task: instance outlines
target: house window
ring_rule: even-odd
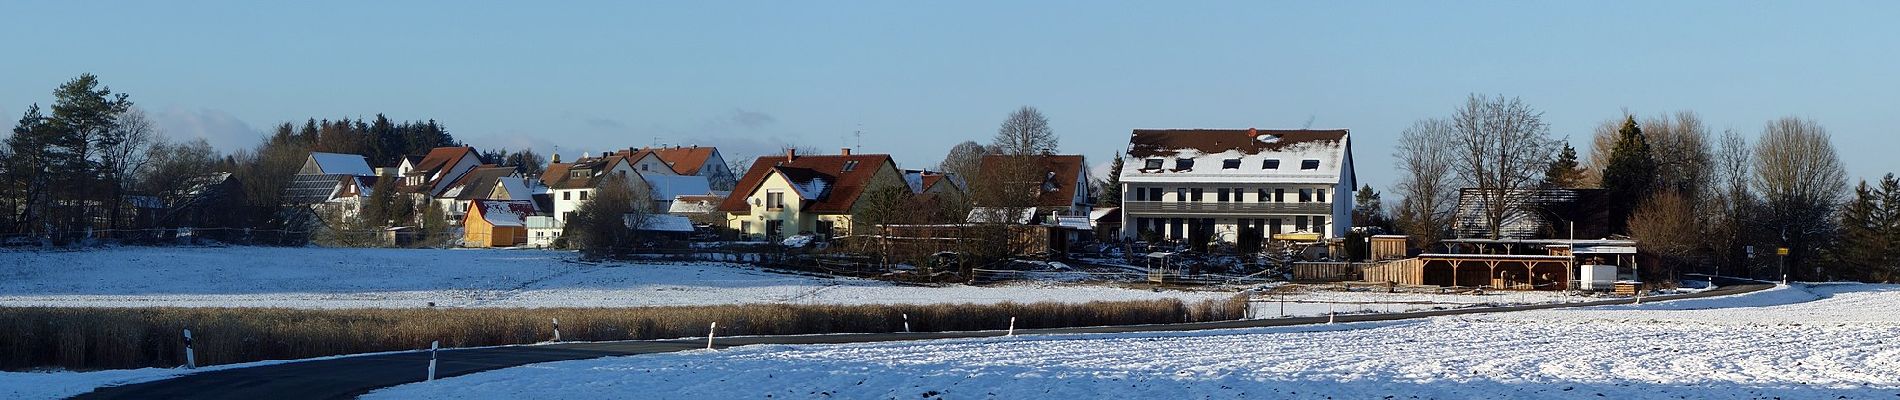
[[[1279,202],[1285,202],[1284,198],[1285,190],[1283,189],[1274,189],[1274,200],[1272,201]]]
[[[1295,216],[1295,231],[1304,231],[1308,230],[1308,216]]]
[[[1316,194],[1315,201],[1318,202],[1326,202],[1326,191],[1323,189],[1317,189],[1315,193]]]
[[[1178,158],[1176,162],[1176,170],[1191,170],[1194,164],[1194,160],[1190,158]]]
[[[1227,159],[1223,160],[1222,169],[1236,169],[1240,168],[1241,160],[1237,158],[1232,159]]]
[[[1135,201],[1148,201],[1147,195],[1148,193],[1146,189],[1142,188],[1136,188],[1134,191]]]
[[[562,200],[572,200],[572,193],[574,192],[562,192]]]
[[[1163,188],[1149,188],[1148,190],[1150,191],[1149,198],[1150,201],[1162,201]]]
[[[1230,193],[1230,189],[1224,188],[1219,188],[1217,195],[1217,202],[1225,202],[1229,201]]]
[[[580,191],[579,194],[579,200],[580,200],[584,201],[588,199],[588,196],[589,192],[587,191]]]
[[[1313,224],[1313,230],[1316,232],[1323,232],[1326,228],[1326,217],[1322,216],[1314,216],[1312,224]]]
[[[1263,169],[1278,169],[1280,165],[1280,160],[1276,159],[1268,159],[1263,161]]]
[[[1241,202],[1244,196],[1244,189],[1240,188],[1232,188],[1233,197],[1233,201],[1237,202]]]
[[[850,160],[845,163],[843,167],[842,171],[848,172],[854,170],[858,163],[858,162],[854,160]]]
[[[1303,160],[1301,163],[1301,170],[1317,170],[1319,167],[1319,160]]]
[[[768,191],[766,195],[766,206],[768,210],[780,210],[784,208],[784,193],[781,191]]]
[[[1176,201],[1187,201],[1188,197],[1187,190],[1186,188],[1177,188],[1177,192]]]
[[[564,212],[562,216],[562,220],[564,221],[571,220],[573,216],[574,212],[570,211],[571,212]]]
[[[1146,159],[1145,164],[1143,169],[1150,170],[1157,170],[1163,168],[1163,159],[1153,158],[1151,159]]]
[[[1190,201],[1195,202],[1199,202],[1203,201],[1203,189],[1199,188],[1193,188],[1189,190],[1191,196]]]
[[[751,221],[741,221],[740,228],[740,233],[751,233]]]
[[[1298,201],[1302,203],[1310,202],[1312,197],[1312,193],[1311,189],[1300,189],[1299,194]]]
[[[589,171],[582,169],[578,169],[570,172],[570,178],[584,178],[589,175]]]
[[[642,164],[641,166],[641,170],[644,171],[650,171],[650,164]],[[622,171],[622,175],[624,176],[624,171]]]
[[[1266,189],[1259,189],[1257,195],[1257,202],[1267,202],[1270,198],[1269,194]]]

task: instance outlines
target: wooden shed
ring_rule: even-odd
[[[532,201],[518,200],[473,200],[465,217],[464,224],[465,234],[464,247],[509,247],[521,245],[527,241],[526,217],[534,215],[535,209]]]
[[[1370,255],[1372,260],[1387,260],[1404,258],[1409,256],[1409,244],[1410,236],[1406,235],[1375,235],[1370,238]]]

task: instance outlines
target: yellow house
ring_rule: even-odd
[[[511,247],[525,243],[527,239],[526,217],[534,214],[534,205],[529,201],[491,200],[473,200],[465,217],[463,226],[465,231],[464,247]]]
[[[799,155],[789,149],[784,156],[767,156],[758,158],[736,185],[734,191],[719,205],[719,211],[726,213],[728,227],[750,237],[773,239],[799,234],[815,234],[821,236],[841,236],[849,233],[852,215],[857,210],[858,200],[864,193],[885,185],[906,186],[903,176],[890,156],[882,154],[853,155],[845,148],[839,155]]]

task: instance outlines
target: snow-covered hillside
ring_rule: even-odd
[[[724,350],[546,363],[397,387],[373,393],[367,398],[935,398],[1891,398],[1900,394],[1900,310],[1900,285],[1823,285],[1810,288],[1785,288],[1725,298],[1642,305],[1434,318],[1413,321],[1169,334],[1073,335],[849,345],[743,347]]]
[[[0,252],[0,306],[205,307],[385,308],[426,307],[431,301],[440,307],[604,307],[760,303],[861,304],[890,303],[973,303],[1118,300],[1180,298],[1193,301],[1230,296],[1232,292],[1149,291],[1085,285],[1036,285],[913,287],[870,280],[822,278],[775,273],[729,264],[619,264],[589,265],[572,262],[573,253],[535,250],[443,250],[232,247],[226,248],[159,248],[127,247],[79,252]]]

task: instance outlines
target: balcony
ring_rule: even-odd
[[[1331,215],[1332,204],[1312,202],[1303,203],[1263,202],[1183,202],[1161,201],[1124,201],[1121,208],[1132,214],[1191,214],[1214,215],[1271,215],[1275,214],[1296,215]]]

